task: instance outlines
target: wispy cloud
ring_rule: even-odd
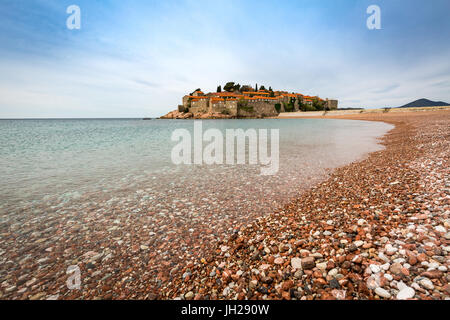
[[[449,101],[450,56],[450,22],[444,13],[450,10],[449,1],[437,0],[431,4],[421,1],[378,1],[382,11],[382,30],[370,31],[365,27],[366,9],[371,1],[263,1],[139,1],[76,1],[82,12],[82,30],[70,31],[65,27],[66,9],[73,1],[40,0],[36,1],[4,0],[0,5],[0,117],[131,117],[158,116],[177,106],[182,95],[199,87],[209,92],[227,81],[236,81],[242,84],[259,84],[339,99],[342,107],[362,107],[396,106],[416,98],[426,98]]]

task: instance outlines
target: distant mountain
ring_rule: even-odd
[[[437,102],[426,99],[420,99],[415,101],[414,101],[398,108],[402,108],[419,107],[424,107],[443,106],[449,106],[450,104],[445,102],[439,101]]]

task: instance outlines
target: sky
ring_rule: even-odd
[[[275,90],[285,90],[339,100],[339,107],[396,107],[420,98],[450,102],[450,0],[352,0],[240,1],[166,0],[162,1],[76,0],[1,0],[0,5],[0,118],[81,118],[158,117],[176,108],[184,95],[198,88],[208,93],[229,81],[243,84],[271,86]],[[381,12],[381,30],[368,30],[366,22],[370,15],[366,11],[370,5],[379,5]],[[81,29],[67,29],[66,22],[70,15],[65,12],[71,4],[80,7]]]

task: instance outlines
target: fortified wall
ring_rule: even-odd
[[[199,88],[196,91],[182,98],[182,105],[178,105],[178,110],[168,114],[165,118],[180,118],[184,119],[192,117],[197,118],[252,118],[275,117],[281,112],[297,112],[301,110],[307,111],[322,110],[334,110],[338,108],[338,100],[322,99],[316,96],[309,96],[298,93],[291,93],[284,91],[273,91],[264,89],[257,91],[250,89],[250,91],[244,91],[234,90],[223,92],[220,91],[212,93],[204,94]]]

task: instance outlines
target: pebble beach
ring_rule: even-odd
[[[302,299],[449,299],[450,237],[450,180],[448,163],[450,111],[432,111],[414,113],[347,115],[338,118],[387,122],[395,127],[383,139],[384,150],[374,152],[363,159],[318,176],[310,176],[308,188],[291,189],[295,176],[284,186],[289,197],[278,202],[276,195],[253,199],[223,196],[229,184],[225,177],[201,182],[217,190],[216,195],[179,202],[180,191],[174,186],[171,190],[158,190],[158,181],[149,189],[158,191],[149,199],[144,190],[127,194],[123,189],[124,196],[106,201],[109,206],[99,207],[97,198],[81,199],[71,207],[55,208],[52,214],[15,217],[13,223],[2,221],[0,254],[1,264],[0,299],[197,299]],[[78,265],[81,270],[83,285],[81,290],[67,290],[68,265]],[[284,188],[278,179],[271,185],[260,182],[252,187],[268,195],[273,186]],[[208,211],[209,215],[198,215],[190,209],[193,205]],[[164,206],[149,207],[153,199],[164,198]],[[234,207],[236,212],[223,212],[220,207]],[[260,214],[269,208],[272,213]],[[273,204],[267,207],[268,198]]]
[[[394,124],[396,128],[383,138],[384,150],[372,153],[367,159],[336,169],[330,177],[281,209],[238,230],[227,240],[217,244],[216,249],[196,263],[187,265],[177,274],[166,273],[168,281],[159,292],[159,299],[261,299],[310,300],[395,299],[399,300],[416,299],[444,300],[450,298],[450,232],[450,171],[449,167],[450,135],[450,114],[448,110],[397,114],[347,115],[339,118],[378,121]]]

